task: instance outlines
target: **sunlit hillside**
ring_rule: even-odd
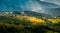
[[[41,19],[35,17],[27,16],[16,16],[17,18],[21,20],[25,19],[31,21],[29,22],[38,23],[45,23],[44,17],[43,19],[39,18]],[[60,22],[60,18],[48,18],[47,20],[52,23],[59,23]]]
[[[39,32],[42,33],[40,32],[44,33],[46,32],[47,33],[51,32],[52,33],[59,33],[60,31],[60,27],[59,29],[60,25],[59,22],[60,24],[60,19],[58,18],[42,18],[38,17],[40,18],[30,16],[26,16],[18,15],[12,15],[6,14],[8,15],[4,15],[0,16],[0,29],[1,31],[0,32],[4,31],[2,32],[5,33],[6,32],[7,33],[7,31],[11,33],[14,32],[15,33],[15,31],[19,33],[26,33],[24,32],[29,33],[35,33]],[[2,28],[1,29],[1,27],[2,27]],[[12,31],[11,32],[11,30],[12,30]]]
[[[52,23],[60,23],[60,19],[58,18],[59,19],[55,18],[57,19],[48,19],[48,21],[50,21]]]
[[[45,23],[45,21],[44,20],[33,17],[29,16],[16,16],[17,18],[21,20],[25,19],[33,23]]]

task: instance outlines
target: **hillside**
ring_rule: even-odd
[[[16,32],[22,33],[22,32],[25,33],[25,32],[28,33],[29,32],[29,33],[35,33],[36,32],[36,33],[41,31],[43,33],[46,31],[46,32],[53,32],[53,31],[58,33],[60,31],[60,28],[59,28],[60,26],[59,27],[60,19],[59,18],[50,18],[50,19],[44,19],[44,18],[36,18],[36,17],[32,17],[32,16],[22,16],[22,15],[10,16],[9,14],[8,16],[4,15],[4,16],[0,16],[0,27],[1,29],[0,30],[1,30],[1,33],[3,31],[5,33],[6,31],[7,33],[10,32],[11,33],[14,32],[15,33],[15,30],[16,30]],[[10,29],[12,29],[10,30]],[[27,30],[27,29],[29,29]],[[39,29],[41,29],[39,30]],[[23,30],[25,30],[23,31]],[[42,30],[44,30],[42,31]],[[34,31],[36,31],[34,32]],[[57,27],[56,26],[57,26]],[[1,27],[2,27],[2,28]],[[5,28],[4,28],[5,27]],[[6,27],[7,27],[7,28]],[[3,30],[4,29],[4,30]],[[10,31],[9,31],[10,30]],[[12,30],[12,31],[11,30]],[[8,32],[7,32],[8,31]]]

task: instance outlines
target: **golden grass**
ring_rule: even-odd
[[[28,21],[32,22],[33,24],[40,23],[46,23],[44,20],[36,18],[36,17],[27,16],[17,15],[16,18],[22,21],[25,19]],[[59,23],[60,21],[60,19],[58,18],[54,18],[56,19],[52,18],[47,20],[53,23]],[[8,17],[7,18],[12,15],[5,15],[5,14],[3,15]]]
[[[30,22],[37,23],[44,23],[45,21],[44,20],[33,17],[30,17],[26,19],[30,21]]]
[[[16,19],[17,17],[20,21],[21,20],[25,19],[33,23],[45,23],[45,21],[44,20],[33,17],[25,16],[16,16]]]
[[[33,24],[40,23],[46,23],[44,20],[33,17],[29,16],[15,16],[20,20],[24,20],[25,19],[33,23]],[[52,18],[47,20],[54,24],[55,23],[60,23],[60,19],[58,18],[54,18],[56,19]]]
[[[47,20],[53,23],[60,23],[60,19],[56,19],[58,18],[54,19],[49,19]]]

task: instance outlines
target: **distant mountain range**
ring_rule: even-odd
[[[44,17],[49,18],[53,17],[49,14],[40,13],[32,11],[23,11],[15,13],[12,14],[21,15],[29,16],[38,17]]]
[[[33,11],[25,11],[23,12],[29,16],[36,16],[45,17],[49,18],[47,17],[51,17],[51,15],[42,13],[38,13]]]
[[[56,16],[60,15],[60,8],[47,8],[49,9],[44,9],[44,12],[42,13],[46,13],[51,14],[51,15],[56,17]]]
[[[46,9],[42,11],[34,10],[36,11],[11,11],[13,12],[9,11],[11,12],[6,11],[4,12],[0,11],[0,15],[2,13],[7,14],[11,14],[22,15],[28,16],[39,17],[47,17],[45,18],[57,17],[59,14],[60,16],[60,8],[52,8],[50,9]]]

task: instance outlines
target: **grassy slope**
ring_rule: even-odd
[[[36,32],[37,33],[37,32],[44,33],[45,32],[45,29],[47,32],[49,31],[50,33],[52,29],[49,29],[50,30],[46,29],[46,26],[47,26],[46,22],[48,22],[48,21],[46,21],[45,19],[39,19],[34,17],[30,17],[30,16],[21,16],[21,15],[20,16],[18,15],[18,16],[9,16],[9,15],[8,16],[0,16],[0,29],[1,31],[0,32],[7,33],[10,32],[10,33],[13,33],[13,32],[15,33],[18,32],[18,33],[25,33],[26,32],[26,33],[35,33]],[[53,24],[56,24],[56,23],[52,23],[56,21],[58,25],[58,22],[60,22],[60,19],[49,19],[50,22],[52,22],[51,24],[53,25]],[[52,26],[49,26],[47,28],[49,27],[49,28],[53,28]],[[56,28],[54,28],[55,30],[52,31],[53,32],[53,31],[56,31]],[[12,29],[13,31],[9,30]],[[52,22],[52,21],[54,21]],[[39,29],[41,29],[39,30]],[[15,31],[17,31],[15,32]],[[34,32],[34,31],[36,31]],[[42,27],[41,27],[42,26]],[[47,31],[48,30],[48,31]],[[41,31],[41,32],[40,31]],[[59,31],[58,32],[59,32]]]

